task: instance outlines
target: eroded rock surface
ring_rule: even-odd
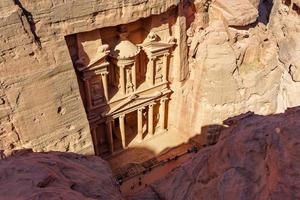
[[[299,127],[300,109],[299,108],[290,109],[283,114],[264,116],[257,115],[250,113],[226,120],[225,123],[230,126],[222,131],[219,141],[216,145],[202,149],[191,161],[180,167],[171,173],[164,179],[150,186],[142,192],[131,198],[134,199],[163,199],[178,200],[193,199],[197,200],[220,199],[258,199],[262,200],[273,199],[300,199],[300,158],[297,153],[300,152],[300,142]]]
[[[300,97],[300,70],[299,62],[300,42],[298,37],[300,28],[300,16],[299,0],[167,0],[95,1],[81,0],[68,1],[32,0],[2,0],[0,5],[0,148],[7,154],[14,149],[31,148],[35,151],[64,151],[85,154],[95,154],[88,120],[81,97],[75,70],[66,41],[66,37],[97,30],[106,27],[114,27],[121,24],[128,24],[147,17],[161,15],[160,22],[167,26],[163,13],[173,9],[177,17],[174,21],[176,29],[173,39],[178,42],[172,56],[174,61],[169,70],[170,88],[173,92],[168,103],[168,127],[178,129],[178,132],[190,137],[201,132],[202,127],[210,124],[221,123],[224,119],[249,111],[265,115],[283,111],[289,107],[298,106]],[[87,39],[86,45],[98,42],[91,37]],[[156,32],[163,32],[157,26]]]
[[[60,153],[56,152],[42,153],[34,153],[25,150],[15,153],[15,155],[0,161],[0,199],[67,199],[104,199],[108,199],[117,200],[122,199],[119,188],[112,175],[111,170],[107,163],[100,158],[99,157],[89,156],[88,157],[71,153]]]
[[[82,101],[74,68],[66,42],[65,36],[78,33],[135,21],[141,18],[166,12],[169,8],[178,4],[180,0],[169,0],[163,1],[159,0],[109,1],[98,0],[94,1],[87,0],[69,1],[60,0],[56,1],[46,0],[1,0],[0,5],[0,149],[5,150],[7,154],[14,149],[31,148],[35,151],[64,151],[85,154],[95,154],[89,125]]]
[[[287,107],[299,106],[299,58],[299,36],[299,28],[300,20],[297,1],[268,0],[264,1],[251,0],[220,0],[210,1],[198,0],[194,2],[195,8],[195,19],[187,32],[189,37],[188,41],[189,47],[189,65],[190,75],[183,87],[175,90],[173,103],[170,107],[171,113],[180,110],[181,115],[175,115],[172,123],[180,129],[193,134],[200,133],[203,126],[215,123],[221,123],[224,119],[249,111],[265,115],[278,112],[283,112]],[[178,123],[183,117],[187,123]]]

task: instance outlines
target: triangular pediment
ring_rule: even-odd
[[[106,61],[105,57],[106,58],[108,54],[104,53],[100,54],[98,54],[89,62],[90,63],[86,65],[82,63],[78,63],[77,69],[80,71],[89,71],[96,70],[102,67],[102,66],[106,66],[107,61]]]
[[[139,106],[145,103],[146,102],[152,101],[162,96],[163,94],[164,93],[160,92],[157,91],[156,93],[152,95],[146,96],[145,95],[141,96],[135,94],[125,99],[116,106],[112,107],[106,114],[106,116],[111,116],[117,114],[126,110],[135,110],[137,106]]]
[[[101,53],[103,54],[99,54],[94,57],[90,62],[87,67],[87,68],[91,68],[92,67],[96,64],[104,61],[106,57],[108,54],[106,53]]]

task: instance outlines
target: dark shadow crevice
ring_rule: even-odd
[[[13,0],[16,5],[22,10],[22,17],[23,15],[26,19],[30,27],[31,34],[33,35],[33,39],[35,43],[38,47],[40,49],[42,48],[41,41],[40,42],[40,37],[37,36],[36,31],[35,20],[34,22],[33,15],[26,9],[25,9],[20,1],[21,0]],[[23,24],[23,21],[22,22]],[[24,27],[24,24],[23,25]]]

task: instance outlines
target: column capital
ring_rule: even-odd
[[[164,103],[165,102],[169,100],[169,98],[168,97],[164,97],[160,99],[160,102]]]
[[[146,108],[145,107],[142,107],[138,108],[138,111],[142,111]]]
[[[154,56],[150,57],[151,62],[152,61],[155,61],[157,58],[157,56]]]
[[[121,65],[119,64],[118,66],[123,69],[124,69],[128,66],[124,64]]]
[[[149,104],[149,107],[154,107],[156,104],[156,102],[153,102]]]
[[[102,75],[100,76],[105,76],[109,74],[109,72],[107,71],[99,73]]]
[[[171,54],[169,53],[164,53],[163,56],[165,57],[167,57]]]
[[[121,114],[120,116],[119,114],[119,118],[125,118],[125,114]]]

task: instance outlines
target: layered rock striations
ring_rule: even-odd
[[[15,0],[1,0],[0,5],[0,134],[0,149],[5,150],[5,154],[14,149],[31,148],[35,151],[48,151],[53,150],[74,152],[86,154],[94,154],[93,146],[87,117],[83,106],[73,65],[65,39],[66,35],[73,34],[124,23],[129,23],[148,16],[163,13],[169,8],[178,4],[180,0],[152,1],[145,0],[127,1],[102,1],[98,0],[92,1],[55,1],[45,0],[41,1]]]
[[[129,199],[158,199],[170,199],[174,200],[193,199],[201,200],[218,199],[258,199],[262,200],[267,199],[300,199],[300,190],[299,186],[300,182],[300,160],[298,154],[300,150],[300,136],[298,130],[300,126],[299,120],[300,114],[299,108],[290,109],[283,114],[264,116],[249,113],[228,119],[224,122],[228,127],[221,131],[221,135],[217,144],[203,149],[189,162],[168,174],[166,178],[151,185],[143,191],[136,195],[129,197]]]

